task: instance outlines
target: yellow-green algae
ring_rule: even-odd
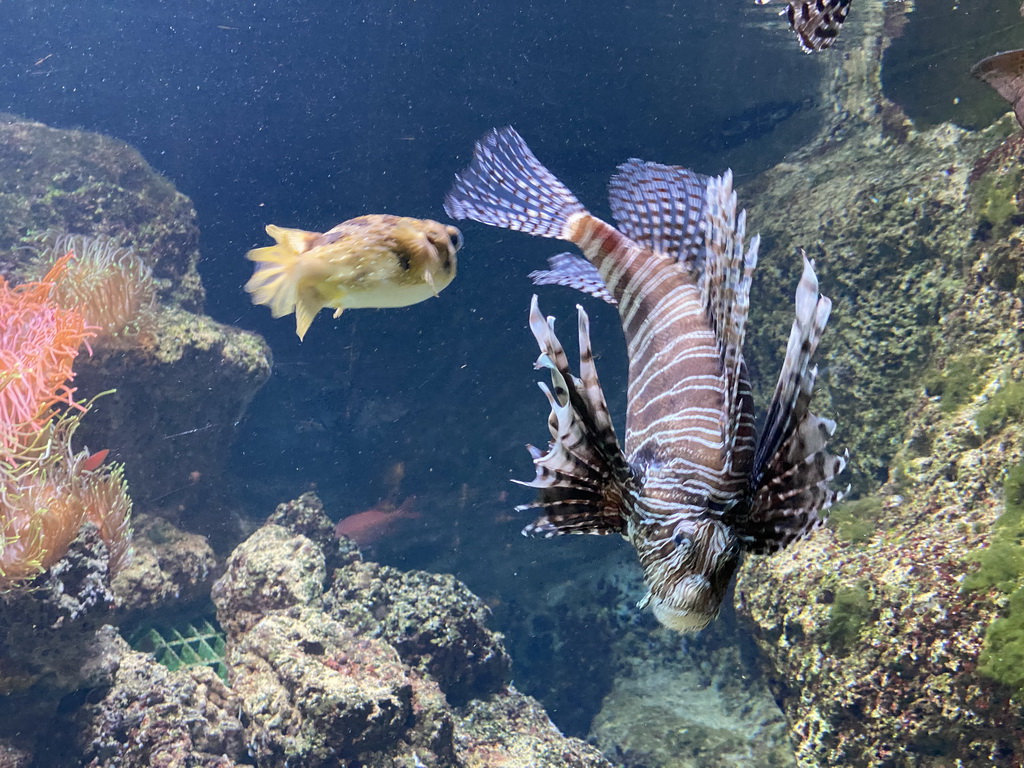
[[[1021,213],[1016,196],[1021,185],[1022,176],[1020,168],[1015,166],[1008,169],[995,170],[985,174],[972,185],[971,192],[972,201],[980,219],[996,230],[1002,228],[1013,217]]]
[[[829,525],[840,540],[849,543],[858,543],[866,540],[876,531],[883,514],[883,506],[880,498],[876,494],[849,501],[844,501],[830,509],[828,515]]]
[[[825,630],[825,635],[830,645],[835,652],[841,655],[853,646],[865,625],[869,622],[872,610],[871,594],[866,587],[866,581],[860,584],[841,588],[837,590],[829,612],[829,622]]]
[[[982,354],[968,354],[949,361],[944,370],[932,372],[924,377],[924,386],[929,395],[940,397],[940,410],[944,413],[951,413],[974,398],[981,390],[983,382],[983,375],[992,363],[992,357]]]
[[[975,417],[975,422],[980,432],[989,436],[1011,421],[1019,421],[1024,415],[1024,381],[1014,381],[1005,384],[992,396],[988,403],[979,410]],[[1011,482],[1008,475],[1007,483]]]
[[[1005,510],[994,524],[989,547],[972,554],[968,559],[979,564],[979,568],[964,579],[963,588],[969,591],[984,591],[993,587],[1010,595],[1003,615],[992,623],[987,630],[984,647],[979,657],[979,672],[1012,688],[1019,694],[1024,692],[1024,588],[1021,584],[1021,578],[1024,573],[1024,474],[1024,462],[1009,470],[1004,486]]]

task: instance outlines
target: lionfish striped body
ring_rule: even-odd
[[[828,483],[845,465],[824,448],[835,426],[807,411],[815,372],[808,364],[827,320],[830,302],[817,294],[817,282],[806,258],[786,362],[760,439],[756,430],[752,393],[742,355],[750,282],[757,257],[758,238],[744,251],[745,213],[737,214],[730,174],[709,179],[682,168],[632,160],[620,167],[609,188],[617,229],[593,216],[536,158],[514,130],[507,128],[489,133],[477,146],[471,166],[459,176],[445,203],[450,215],[575,243],[587,260],[564,253],[551,259],[551,270],[532,274],[536,283],[566,284],[617,305],[627,342],[629,369],[625,446],[620,448],[594,367],[587,314],[579,308],[580,374],[574,377],[551,318],[544,319],[534,296],[529,323],[542,351],[537,366],[551,369],[552,388],[541,385],[553,409],[548,422],[553,441],[546,453],[529,445],[538,475],[529,485],[540,489],[535,506],[545,513],[523,533],[546,536],[568,533],[621,533],[636,547],[649,589],[646,599],[663,625],[682,630],[700,629],[713,620],[744,552],[776,551],[821,524],[817,513],[834,499]]]

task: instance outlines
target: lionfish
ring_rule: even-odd
[[[851,0],[788,0],[787,7],[782,13],[786,15],[789,25],[798,38],[801,48],[808,53],[819,52],[831,47],[848,15]],[[760,6],[772,0],[754,0]]]
[[[444,206],[451,216],[575,243],[587,259],[565,253],[551,259],[552,269],[534,274],[535,282],[566,284],[616,304],[628,346],[628,400],[624,451],[620,446],[595,369],[586,311],[578,306],[579,376],[573,374],[551,318],[544,318],[534,295],[528,320],[541,352],[536,368],[550,368],[552,387],[540,384],[551,405],[549,424],[552,440],[546,453],[528,445],[536,468],[535,480],[522,484],[540,489],[536,502],[519,509],[539,508],[544,514],[524,530],[524,535],[621,534],[635,546],[649,590],[639,606],[650,606],[661,624],[680,631],[699,630],[714,620],[743,554],[777,552],[822,524],[819,515],[837,497],[828,482],[844,468],[847,459],[829,454],[826,445],[836,425],[808,411],[817,369],[809,365],[830,314],[831,302],[819,294],[812,262],[805,258],[796,298],[796,313],[782,370],[760,434],[756,429],[752,391],[742,353],[751,277],[757,261],[758,237],[744,250],[745,212],[737,213],[730,172],[712,179],[680,167],[633,160],[621,165],[610,183],[610,201],[617,228],[591,215],[568,189],[543,166],[511,127],[492,131],[477,143],[471,165],[457,177]]]

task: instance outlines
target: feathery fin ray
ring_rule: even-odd
[[[817,348],[831,311],[831,300],[819,294],[812,262],[803,254],[803,273],[796,292],[796,312],[782,369],[767,414],[756,454],[751,481],[752,503],[748,517],[737,526],[753,552],[764,553],[780,550],[822,524],[818,511],[826,509],[843,495],[829,487],[830,481],[844,469],[848,455],[836,456],[827,452],[827,443],[835,428],[835,422],[814,415],[809,409],[817,370],[810,362]]]
[[[582,307],[578,307],[579,318],[580,379],[572,375],[564,349],[554,332],[554,319],[543,317],[535,295],[531,301],[530,326],[541,352],[535,367],[551,370],[552,388],[539,384],[552,406],[548,424],[552,439],[546,454],[529,445],[536,469],[534,481],[519,483],[539,490],[538,500],[516,508],[521,510],[539,508],[545,515],[524,529],[524,535],[549,537],[569,533],[605,534],[624,532],[627,509],[624,501],[632,484],[631,471],[618,443],[594,364],[589,335],[589,319]]]

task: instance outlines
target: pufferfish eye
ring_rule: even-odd
[[[446,229],[455,251],[460,250],[463,245],[463,237],[459,229],[453,226],[448,226]]]

